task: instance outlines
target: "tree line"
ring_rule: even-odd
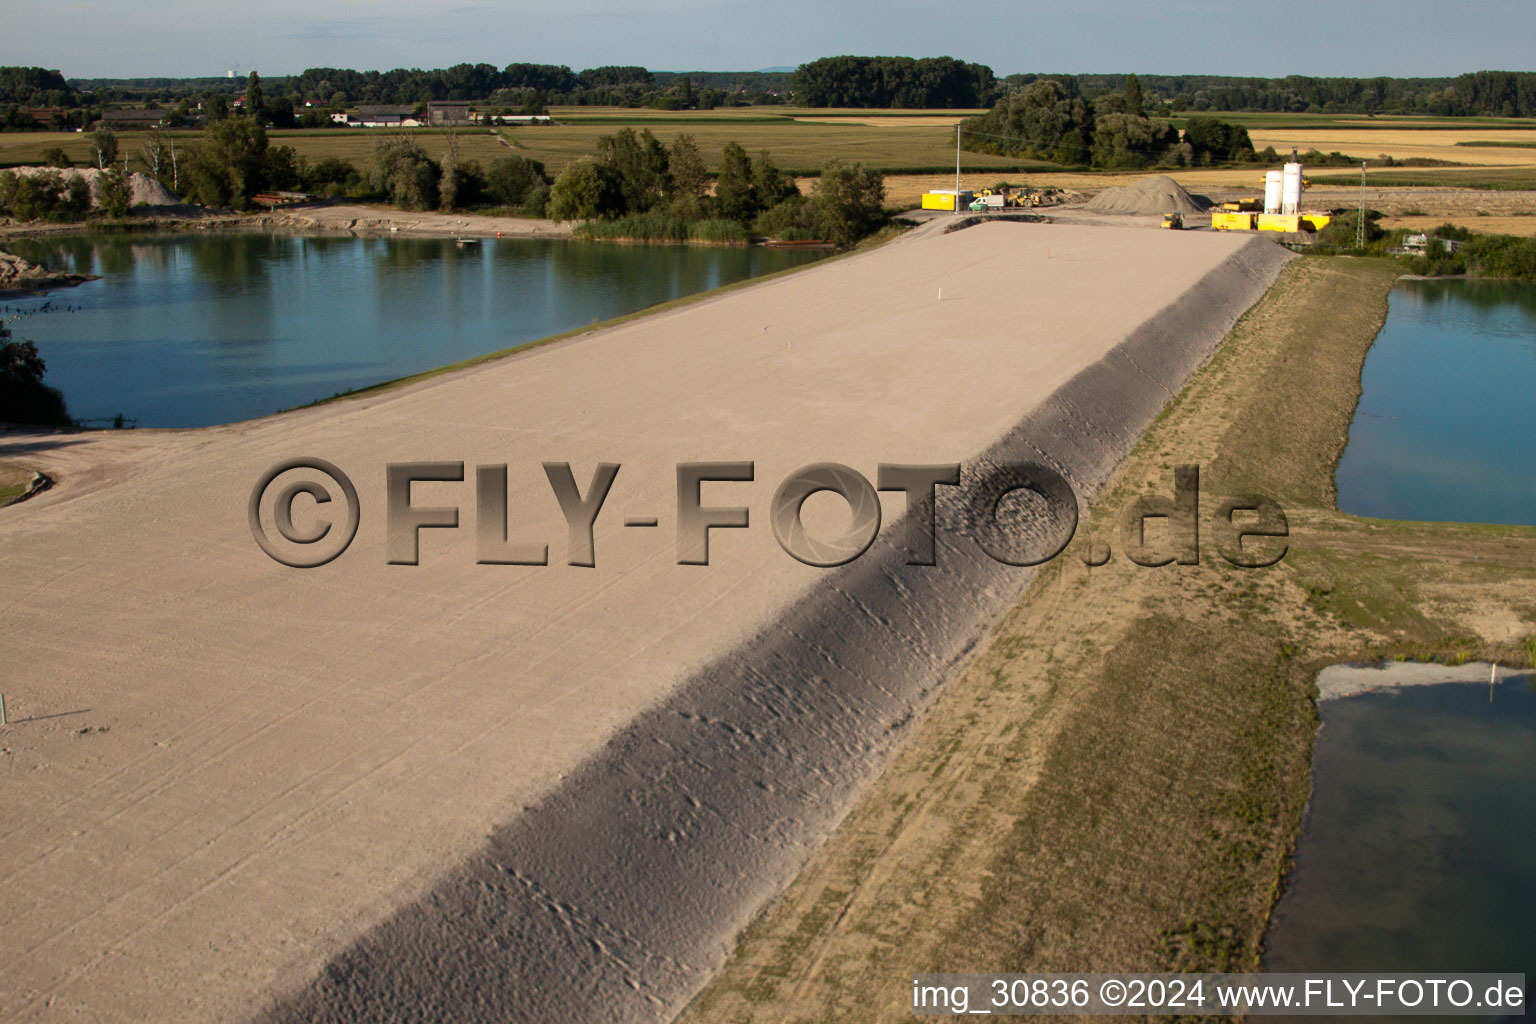
[[[779,101],[762,87],[733,92],[707,84],[695,84],[689,75],[656,74],[641,66],[602,66],[577,72],[565,65],[514,63],[500,69],[483,63],[434,70],[398,69],[385,72],[330,68],[309,68],[284,85],[302,98],[335,108],[355,104],[409,104],[439,100],[482,101],[511,108],[553,105],[595,105],[711,108],[718,106]]]
[[[136,134],[133,152],[121,152],[117,137],[105,128],[93,133],[94,164],[104,172],[97,185],[97,203],[111,216],[127,215],[130,167],[157,179],[190,202],[213,208],[248,209],[263,192],[291,190],[327,197],[388,201],[405,209],[446,211],[493,208],[509,214],[591,222],[584,232],[591,236],[665,240],[746,241],[751,233],[783,239],[824,239],[848,245],[885,224],[883,176],[859,165],[834,162],[825,167],[811,195],[802,194],[791,176],[780,170],[766,150],[753,158],[735,141],[725,145],[719,172],[712,176],[693,136],[684,134],[665,147],[651,132],[626,128],[599,138],[596,154],[575,160],[553,179],[541,162],[512,153],[485,165],[459,156],[455,133],[431,137],[446,148],[439,156],[429,154],[419,137],[399,133],[378,139],[368,167],[338,157],[309,162],[289,146],[272,145],[258,117],[242,116],[214,122],[197,142],[181,144],[160,129]],[[25,220],[80,220],[91,212],[91,192],[82,177],[65,174],[72,161],[57,147],[47,157],[57,170],[26,174],[0,171],[0,212]]]
[[[1189,117],[1182,135],[1168,120],[1146,116],[1147,99],[1136,74],[1125,78],[1121,91],[1090,98],[1081,94],[1069,80],[1045,79],[1034,81],[999,101],[989,113],[963,121],[961,131],[961,146],[973,151],[1054,161],[1065,165],[1107,168],[1183,167],[1278,159],[1272,148],[1256,154],[1246,128],[1209,117]]]
[[[1290,76],[1271,78],[1193,75],[1139,75],[1139,81],[1150,103],[1163,113],[1217,111],[1289,113],[1425,114],[1439,116],[1536,116],[1536,72],[1479,71],[1454,77],[1423,78]],[[1052,79],[1089,100],[1123,91],[1128,75],[1074,75],[1016,74],[1003,80],[1005,90],[1013,94],[1038,81]]]
[[[766,150],[753,158],[735,141],[726,144],[712,190],[705,164],[693,136],[684,133],[667,148],[648,131],[625,129],[600,139],[597,155],[573,161],[551,185],[548,215],[557,219],[587,221],[580,232],[588,236],[640,240],[747,241],[752,234],[786,240],[823,239],[848,246],[885,223],[883,175],[858,165],[835,160],[825,167],[809,197],[801,193],[793,178],[780,170]]]
[[[574,160],[552,179],[541,163],[515,154],[500,158],[484,169],[475,161],[459,160],[452,150],[435,160],[414,137],[401,135],[379,140],[369,178],[381,197],[407,209],[462,209],[493,204],[526,215],[584,222],[578,232],[587,237],[650,241],[745,242],[754,234],[787,240],[822,239],[849,245],[885,224],[883,176],[854,164],[834,162],[824,169],[810,196],[802,194],[791,176],[780,170],[766,150],[753,158],[736,141],[725,144],[719,171],[712,177],[694,137],[684,133],[666,147],[650,131],[625,127],[598,140],[597,153]]]
[[[958,108],[987,106],[1002,92],[990,66],[966,63],[947,56],[934,58],[837,56],[800,65],[793,78],[793,94],[796,104],[811,107],[903,108]]]
[[[639,66],[605,66],[576,71],[565,65],[514,63],[503,66],[464,63],[447,68],[372,71],[320,67],[268,81],[269,95],[291,102],[273,120],[279,124],[306,100],[333,109],[360,104],[416,104],[436,100],[495,102],[512,110],[533,104],[647,106],[678,109],[785,102],[817,107],[984,107],[1039,81],[1054,80],[1087,101],[1122,93],[1129,75],[1013,74],[999,81],[988,67],[947,57],[929,58],[837,56],[804,63],[794,72],[655,72]],[[1423,78],[1290,76],[1275,78],[1192,75],[1142,75],[1139,80],[1154,113],[1222,111],[1536,117],[1536,72],[1480,71],[1453,77]],[[49,107],[65,111],[55,128],[87,126],[107,105],[127,103],[175,108],[180,116],[199,102],[229,104],[245,80],[220,78],[65,79],[58,71],[35,67],[0,67],[0,130],[30,130],[36,127],[24,108]]]

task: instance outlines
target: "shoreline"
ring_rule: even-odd
[[[154,207],[146,208],[142,214],[125,219],[63,223],[30,222],[0,225],[0,245],[9,239],[93,234],[238,230],[281,230],[293,233],[329,233],[367,237],[395,235],[409,237],[488,237],[571,238],[577,222],[435,211],[407,211],[382,205],[345,203],[320,203],[301,207],[244,213],[229,211],[202,211],[196,214],[178,213],[166,206],[167,214],[156,215]]]
[[[0,901],[21,950],[1,1015],[27,1020],[47,999],[88,1016],[135,1020],[174,1000],[209,1019],[303,990],[336,957],[473,860],[493,835],[551,797],[641,716],[721,658],[760,637],[808,645],[814,668],[785,668],[805,680],[829,671],[811,633],[764,630],[827,575],[786,556],[766,525],[716,538],[709,572],[678,566],[674,531],[626,532],[615,511],[599,529],[596,570],[568,568],[567,527],[539,460],[624,463],[613,500],[635,514],[674,508],[678,461],[753,457],[760,479],[720,495],[762,508],[776,481],[818,457],[867,468],[893,456],[923,464],[970,457],[1003,432],[1243,247],[1233,238],[1168,239],[1155,232],[1043,226],[922,237],[609,330],[363,400],[210,431],[5,439],[0,447],[59,469],[60,485],[0,517],[3,575],[20,594],[9,635],[41,656],[17,658],[6,698],[39,722],[7,735],[10,769],[29,774],[7,804],[19,825],[0,839],[0,857],[21,866]],[[592,995],[642,1001],[617,960],[588,963],[614,936],[587,930],[623,918],[624,936],[668,932],[691,965],[717,963],[743,910],[726,892],[767,898],[808,849],[795,835],[829,829],[843,786],[907,719],[896,687],[845,703],[834,685],[764,689],[757,679],[744,690],[702,689],[696,715],[660,719],[700,750],[718,741],[768,774],[715,769],[683,789],[709,812],[695,815],[675,789],[650,821],[675,820],[673,832],[602,830],[603,842],[627,841],[619,858],[572,839],[587,818],[557,815],[561,832],[531,835],[539,850],[488,891],[518,900],[560,890],[583,939],[523,947],[476,944],[497,969],[465,975],[503,998],[537,998],[538,982],[518,983],[520,956],[543,949],[553,958],[545,992],[579,962]],[[507,500],[523,539],[550,543],[544,569],[479,564],[475,530],[431,531],[416,569],[387,562],[384,464],[424,457],[510,462]],[[245,515],[255,480],[278,460],[312,454],[353,475],[364,512],[354,549],[315,572],[294,572],[262,556]],[[972,628],[954,608],[904,603],[928,624],[899,636],[847,606],[847,625],[880,632],[860,653],[923,676]],[[804,780],[771,766],[775,749],[716,726],[702,699],[739,699],[830,756],[833,772]],[[658,917],[632,901],[655,886],[605,891],[582,873],[639,867],[659,847],[657,865],[686,870],[690,848],[723,879],[720,902],[690,903],[707,886],[666,886],[678,912]],[[670,985],[668,940],[629,958],[645,987],[687,998]],[[75,947],[49,940],[67,930],[126,950],[123,958],[76,960]],[[1016,327],[1020,290],[1040,308],[1034,333],[1054,344],[1021,345]],[[961,603],[1004,601],[1011,587],[977,588],[932,572],[930,585],[958,583]],[[1126,360],[1106,367],[1161,405],[1158,389]],[[61,864],[41,854],[60,833],[82,854]],[[559,923],[537,912],[496,917],[529,930]],[[804,690],[834,704],[826,715],[801,713]],[[470,510],[476,490],[432,488]],[[1129,427],[1085,439],[1096,446],[1128,441]],[[1175,316],[1216,315],[1208,303],[1181,303]],[[40,887],[74,894],[69,902],[30,899]],[[126,897],[155,904],[129,916],[114,912]],[[729,869],[740,857],[763,857],[764,871]],[[934,361],[933,338],[964,337]],[[1128,403],[1106,402],[1103,417],[1135,413]],[[733,828],[766,809],[766,826]],[[444,927],[474,924],[449,913]]]
[[[1155,423],[1084,517],[1078,540],[1034,581],[914,729],[880,777],[784,894],[742,933],[728,963],[679,1020],[687,1024],[825,1019],[908,1021],[911,1003],[891,980],[914,972],[1215,971],[1258,969],[1270,915],[1282,892],[1310,788],[1319,671],[1336,662],[1435,656],[1525,665],[1521,616],[1536,578],[1536,528],[1380,522],[1343,515],[1334,506],[1332,479],[1360,393],[1360,371],[1384,319],[1397,268],[1383,260],[1295,260]],[[1081,559],[1118,539],[1119,512],[1141,494],[1167,494],[1172,462],[1200,463],[1202,494],[1261,493],[1279,500],[1290,520],[1290,551],[1272,570],[1233,570],[1207,552],[1200,565],[1139,569],[1119,555],[1098,569]]]

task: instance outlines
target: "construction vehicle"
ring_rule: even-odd
[[[985,188],[976,194],[976,198],[970,205],[971,210],[1027,208],[1038,204],[1038,198],[1023,192],[1016,192],[1005,186],[999,189]]]
[[[1184,222],[1182,213],[1177,212],[1173,212],[1164,215],[1162,219],[1161,228],[1173,230],[1184,230]]]

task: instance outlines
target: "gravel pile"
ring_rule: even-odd
[[[132,171],[130,179],[131,205],[167,206],[180,204],[181,200],[157,180],[145,174]],[[17,174],[34,175],[47,172],[57,173],[66,183],[74,177],[84,177],[91,190],[93,206],[98,205],[98,180],[103,172],[96,168],[70,168],[62,169],[37,166],[11,168]]]
[[[1145,177],[1132,185],[1107,188],[1086,205],[1086,209],[1104,212],[1131,214],[1158,215],[1176,212],[1188,215],[1203,213],[1211,204],[1203,197],[1193,196],[1170,177],[1163,175]]]

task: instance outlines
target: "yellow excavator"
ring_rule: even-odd
[[[1184,230],[1184,221],[1182,213],[1176,212],[1164,214],[1160,227],[1164,229],[1175,230]]]

